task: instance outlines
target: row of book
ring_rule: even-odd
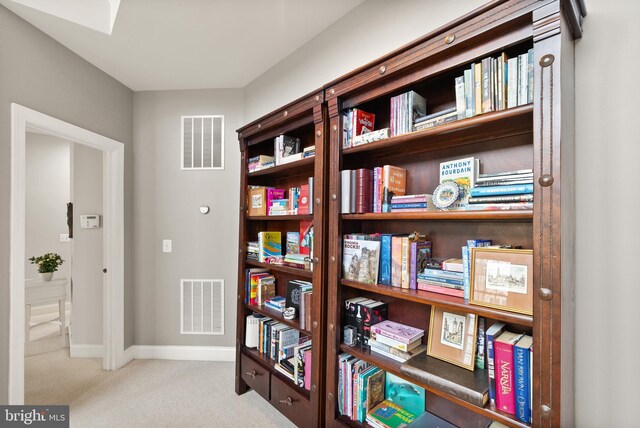
[[[258,241],[251,241],[247,242],[246,255],[248,260],[254,260],[263,263],[282,265],[304,269],[311,269],[312,266],[309,261],[313,254],[313,225],[312,221],[300,221],[300,227],[299,232],[286,232],[285,251],[283,255],[282,232],[277,231],[264,231],[258,232]]]
[[[425,410],[426,394],[423,388],[385,371],[348,353],[338,355],[338,409],[340,414],[347,418],[378,428],[391,428],[404,427],[421,428],[430,427],[453,428],[453,425]]]
[[[312,340],[295,329],[273,319],[257,314],[248,316],[245,346],[252,348],[256,348],[258,352],[275,361],[274,369],[300,387],[307,390],[311,390],[312,348]]]
[[[315,156],[315,146],[301,147],[301,143],[299,138],[285,135],[280,135],[274,139],[274,155],[272,156],[263,154],[250,157],[248,160],[248,172],[250,173],[259,171],[280,165],[291,163],[306,158]]]
[[[480,62],[471,64],[470,68],[465,70],[463,76],[459,76],[455,80],[456,106],[455,111],[446,113],[447,118],[443,122],[465,118],[489,112],[502,110],[533,102],[533,49],[529,49],[528,52],[509,59],[505,51],[497,58],[484,58]]]
[[[313,177],[309,177],[308,182],[299,186],[289,188],[288,190],[261,186],[249,186],[248,191],[248,216],[256,216],[297,215],[313,214],[313,204],[310,202],[313,197]]]
[[[532,376],[533,372],[533,337],[526,334],[520,334],[507,331],[504,323],[494,323],[486,332],[489,387],[489,395],[491,402],[501,411],[514,415],[520,420],[526,423],[531,423],[533,384]]]
[[[356,170],[341,170],[341,213],[391,212],[397,210],[401,210],[413,207],[411,201],[403,201],[400,197],[405,195],[407,180],[407,171],[402,168],[390,165],[386,165],[370,169],[361,168]]]

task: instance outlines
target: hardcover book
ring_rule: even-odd
[[[487,329],[486,334],[487,356],[488,377],[489,385],[489,395],[492,405],[496,406],[496,391],[495,368],[494,340],[505,330],[505,324],[497,322]]]
[[[300,249],[300,232],[287,232],[286,247],[286,254],[298,254]]]
[[[365,405],[365,415],[383,401],[385,397],[385,371],[376,368],[369,378],[365,387],[366,394]]]
[[[464,210],[468,202],[470,195],[475,183],[475,178],[479,168],[479,161],[473,157],[460,159],[440,163],[439,183],[446,181],[453,181],[459,186],[459,194],[457,199],[453,205],[448,210]]]
[[[278,257],[282,256],[281,237],[281,232],[258,232],[259,252],[259,262],[269,263],[274,257]]]
[[[400,195],[405,195],[407,182],[407,171],[403,168],[388,165],[384,165],[383,168],[383,183],[382,206],[382,212],[391,212],[391,201],[392,197]]]
[[[378,277],[378,267],[380,252],[380,240],[350,239],[343,239],[343,277],[348,280],[371,284],[376,284]]]
[[[494,340],[494,367],[496,382],[496,405],[499,410],[510,414],[515,415],[515,401],[514,378],[514,344],[520,339],[522,335],[506,331]]]
[[[299,253],[301,254],[310,255],[313,238],[313,222],[309,220],[310,221],[300,221],[300,231],[299,236],[300,240],[299,245]]]
[[[531,423],[531,407],[530,385],[531,381],[530,364],[530,349],[533,343],[533,338],[528,335],[524,335],[514,346],[515,389],[516,409],[516,417],[520,420],[526,423]]]
[[[421,337],[424,336],[424,330],[388,320],[382,322],[372,326],[372,330],[377,334],[391,338],[407,344],[412,342]]]
[[[379,426],[391,428],[402,428],[406,427],[416,419],[416,415],[411,413],[389,400],[385,400],[369,412],[366,418],[368,422],[374,426]]]

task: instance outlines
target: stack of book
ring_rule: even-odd
[[[249,186],[248,197],[248,207],[249,205],[248,214],[250,216],[263,216],[268,215],[269,212],[274,200],[282,199],[285,198],[285,189],[277,189],[272,187],[256,186]]]
[[[432,195],[424,194],[418,194],[414,195],[409,195],[395,196],[391,197],[390,212],[420,212],[433,211],[436,209],[432,204]]]
[[[287,253],[284,257],[283,264],[286,266],[293,267],[301,269],[309,269],[309,256],[304,254],[294,253]]]
[[[467,245],[462,247],[463,273],[464,295],[464,299],[467,300],[469,299],[470,289],[471,267],[471,248],[478,247],[488,247],[492,245],[492,240],[480,239],[467,239]]]
[[[450,271],[430,268],[427,268],[418,275],[417,284],[417,289],[458,297],[464,297],[464,274],[461,272]]]
[[[382,140],[390,137],[391,133],[390,132],[390,128],[384,128],[370,132],[353,137],[351,144],[351,146],[357,146],[366,144]]]
[[[290,213],[289,208],[289,199],[285,198],[286,199],[273,199],[269,208],[268,215],[271,216],[287,215]]]
[[[371,337],[368,342],[371,352],[376,353],[400,362],[404,362],[413,357],[426,351],[426,345],[422,345],[422,338],[424,335],[424,330],[387,320],[371,326]]]
[[[311,146],[309,146],[304,148],[303,151],[303,158],[306,158],[315,156],[315,145]]]
[[[458,120],[458,114],[456,108],[452,106],[452,108],[445,109],[428,115],[417,118],[414,122],[413,131],[419,131],[437,126]]]
[[[258,292],[260,283],[259,280],[264,277],[273,277],[268,273],[269,269],[259,268],[249,268],[245,270],[245,296],[244,303],[250,305],[258,306]],[[275,295],[275,277],[271,280],[264,280],[265,289],[261,293],[260,297],[264,297],[260,304],[263,304],[265,299],[272,296],[267,295],[273,290],[273,295]],[[271,287],[265,287],[270,283]]]
[[[345,326],[350,326],[354,328],[356,333],[355,337],[351,338],[351,343],[347,343],[352,346],[366,346],[371,336],[371,326],[387,319],[388,311],[388,305],[389,304],[364,297],[356,297],[344,301],[345,309]]]
[[[251,242],[247,242],[246,255],[247,260],[253,260],[258,261],[259,259],[259,243],[256,241],[249,241]]]
[[[407,171],[402,168],[390,165],[372,168],[374,169],[341,170],[341,213],[391,212],[391,206],[392,198],[405,195],[407,180]]]
[[[303,155],[299,138],[284,135],[280,135],[274,139],[274,151],[275,165],[281,165],[297,161],[302,159]]]
[[[458,119],[469,117],[489,112],[502,110],[533,102],[533,48],[527,52],[510,59],[504,51],[498,58],[486,58],[477,63],[473,63],[470,68],[464,71],[464,75],[455,78],[456,108],[456,114]]]
[[[249,173],[258,171],[269,168],[275,166],[275,161],[273,156],[259,155],[248,159],[248,169]]]
[[[286,300],[284,297],[280,296],[275,296],[269,298],[265,300],[265,306],[280,312],[284,311],[286,307]]]
[[[375,119],[375,115],[356,108],[343,113],[343,148],[347,148],[352,147],[354,138],[372,132],[374,129]]]
[[[526,210],[533,209],[533,173],[531,169],[513,171],[481,174],[475,179],[475,187],[470,191],[471,196],[468,201],[467,210]]]
[[[294,308],[296,312],[296,317],[298,317],[300,322],[300,327],[303,329],[310,326],[311,308],[311,299],[313,286],[311,282],[300,280],[292,280],[287,282],[286,297],[286,308]]]
[[[390,130],[391,136],[401,135],[413,131],[414,121],[418,118],[426,115],[426,99],[414,91],[410,91],[391,98]]]
[[[489,399],[501,411],[514,415],[520,420],[526,423],[531,423],[533,356],[533,339],[530,335],[513,333],[506,330],[504,323],[496,323],[487,329],[486,336],[489,388]]]

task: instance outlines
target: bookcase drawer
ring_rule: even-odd
[[[241,377],[247,384],[251,388],[266,399],[270,398],[269,391],[270,393],[270,375],[269,371],[253,360],[245,355],[241,353]]]
[[[273,375],[271,386],[271,401],[272,405],[299,427],[303,427],[310,426],[312,419],[310,402],[307,398],[301,395],[284,382]]]

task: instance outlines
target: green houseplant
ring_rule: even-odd
[[[38,271],[42,279],[49,282],[52,278],[54,272],[58,270],[58,267],[64,263],[64,261],[59,254],[55,253],[47,253],[43,255],[36,257],[35,256],[28,259],[33,264],[38,265]]]

